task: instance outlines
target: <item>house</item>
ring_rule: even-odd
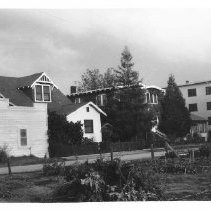
[[[78,92],[76,86],[71,86],[70,89],[70,95],[68,95],[68,97],[73,103],[78,104],[86,102],[91,101],[97,105],[103,110],[105,110],[107,103],[109,97],[113,97],[117,100],[121,100],[118,98],[118,91],[131,87],[131,86],[120,86],[105,88],[96,89],[83,92]],[[145,103],[147,103],[149,108],[148,109],[152,111],[153,110],[156,114],[158,119],[160,115],[160,110],[159,106],[161,97],[163,96],[164,90],[158,86],[152,85],[148,86],[140,83],[137,85],[132,85],[134,86],[143,88],[145,91]]]
[[[84,125],[85,135],[90,137],[94,137],[96,141],[102,141],[101,135],[98,133],[101,131],[100,114],[106,115],[96,105],[89,103],[79,106],[71,103],[71,102],[58,88],[45,72],[37,73],[29,76],[21,77],[8,77],[0,76],[0,147],[6,145],[11,155],[15,156],[30,155],[34,155],[39,157],[43,157],[48,154],[48,138],[47,134],[48,126],[48,111],[53,111],[64,114],[66,110],[67,120],[80,121],[86,125]],[[89,113],[83,113],[83,108],[87,111],[89,109]],[[93,128],[93,132],[91,133],[91,128]]]
[[[74,104],[70,104],[62,106],[57,111],[58,114],[66,115],[66,119],[70,122],[71,121],[75,123],[80,120],[83,125],[82,129],[84,133],[84,137],[91,139],[95,142],[100,142],[102,141],[101,122],[101,114],[105,116],[106,116],[106,113],[104,112],[97,106],[92,102],[88,102],[86,103]]]
[[[206,140],[208,138],[207,137],[211,137],[211,86],[211,81],[203,81],[199,82],[191,83],[187,80],[186,83],[182,85],[178,85],[179,88],[185,100],[186,105],[189,110],[191,113],[191,118],[193,122],[193,127],[191,128],[191,132],[195,131],[196,132],[200,133],[203,138],[204,136]],[[209,136],[208,136],[209,132],[210,134]]]

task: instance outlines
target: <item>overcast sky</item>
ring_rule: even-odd
[[[110,67],[116,67],[119,65],[121,52],[126,44],[132,53],[135,64],[134,69],[140,72],[140,77],[144,79],[144,83],[161,86],[165,86],[170,72],[175,75],[177,83],[181,84],[187,80],[192,81],[211,80],[211,9],[136,9],[98,9],[92,10],[88,9],[80,10],[13,10],[0,10],[0,75],[5,76],[24,76],[43,71],[47,73],[65,94],[69,92],[69,86],[79,79],[82,72],[89,68],[98,68],[103,72]]]

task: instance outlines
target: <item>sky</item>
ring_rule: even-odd
[[[74,85],[74,81],[79,81],[82,73],[89,69],[98,69],[103,73],[106,69],[111,67],[116,68],[120,63],[121,53],[125,46],[129,48],[133,57],[134,64],[134,70],[139,71],[140,76],[145,84],[165,87],[170,73],[174,74],[178,84],[183,84],[187,79],[191,82],[206,80],[211,80],[211,9],[140,9],[84,9],[54,10],[31,10],[27,9],[23,10],[5,9],[0,9],[0,76],[24,76],[39,72],[46,72],[55,83],[65,94],[69,93],[70,85]]]

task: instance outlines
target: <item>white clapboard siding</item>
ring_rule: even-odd
[[[47,127],[47,104],[45,103],[34,104],[34,107],[29,107],[5,106],[5,100],[1,106],[2,99],[0,102],[0,145],[1,147],[5,145],[8,147],[9,154],[13,156],[31,155],[30,154],[40,157],[43,157],[48,154]],[[28,145],[24,147],[20,146],[20,129],[27,129],[27,139]]]
[[[84,133],[84,137],[91,138],[93,138],[94,142],[100,142],[102,141],[101,124],[101,119],[100,114],[98,111],[88,104],[81,107],[72,113],[70,114],[66,117],[69,122],[71,121],[75,123],[75,122],[80,121],[81,121],[81,124],[84,124],[84,119],[85,120],[93,120],[93,133]],[[89,112],[87,112],[86,107],[89,107]],[[83,126],[83,133],[84,131],[84,125]]]

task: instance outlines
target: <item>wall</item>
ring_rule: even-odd
[[[89,105],[84,105],[86,106],[83,106],[74,112],[67,116],[67,119],[70,123],[70,121],[74,122],[81,121],[82,125],[84,122],[84,120],[93,120],[93,132],[92,134],[88,134],[84,133],[84,137],[91,138],[95,139],[94,140],[94,142],[100,142],[102,141],[101,124],[100,113],[93,108],[93,107]],[[86,111],[86,107],[89,107],[89,112]],[[84,132],[84,128],[83,126],[83,130]]]
[[[0,102],[0,146],[7,145],[10,155],[15,156],[19,156],[28,155],[32,154],[39,157],[44,157],[45,154],[48,153],[47,130],[47,103],[38,103],[34,104],[34,107],[8,106],[10,105],[5,106],[6,99],[1,99]],[[27,137],[28,145],[24,147],[20,145],[20,129],[27,129]]]
[[[205,87],[211,86],[211,83],[207,84],[198,84],[181,87],[180,88],[181,91],[185,100],[187,108],[189,107],[189,104],[197,103],[198,109],[198,111],[192,113],[202,117],[206,119],[209,117],[211,117],[211,110],[207,110],[207,102],[211,102],[211,95],[206,95],[206,91]],[[197,95],[193,97],[188,97],[188,89],[193,89],[191,88],[196,88]]]

